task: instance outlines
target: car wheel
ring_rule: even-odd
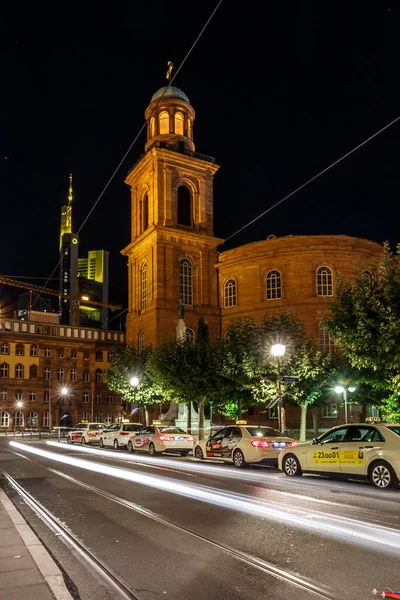
[[[149,454],[152,456],[154,456],[159,453],[157,451],[156,453],[155,447],[153,443],[150,443],[149,448]]]
[[[235,450],[232,457],[234,465],[238,468],[242,468],[246,466],[246,462],[243,454],[241,450],[237,449],[238,450]]]
[[[129,453],[133,453],[134,452],[134,448],[131,440],[130,439],[127,445],[127,449]]]
[[[302,471],[298,459],[292,454],[288,454],[283,460],[283,471],[286,475],[291,477],[294,476],[302,476]]]
[[[81,443],[82,445],[86,445],[86,440],[84,436],[82,435],[81,439]]]
[[[67,444],[72,444],[72,440],[70,436],[68,436],[67,439]]]
[[[377,461],[370,466],[369,473],[369,477],[371,484],[380,489],[387,489],[397,487],[399,481],[393,469],[387,462],[383,461]]]
[[[200,446],[196,446],[195,450],[194,451],[194,457],[199,460],[203,460],[204,458],[203,452]]]
[[[104,448],[104,443],[103,438],[100,438],[100,447],[103,448]]]
[[[115,450],[118,450],[119,448],[118,440],[115,439],[113,443],[113,446]]]

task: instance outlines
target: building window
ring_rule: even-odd
[[[23,398],[22,393],[22,391],[16,391],[15,394],[15,401],[18,402],[22,402]]]
[[[121,423],[124,418],[124,415],[121,413],[120,412],[117,416],[116,421],[119,423]]]
[[[90,381],[89,372],[88,370],[85,370],[83,373],[84,382],[88,382]]]
[[[275,406],[271,407],[269,410],[269,419],[278,419],[278,403],[276,403]]]
[[[1,354],[6,354],[7,356],[10,352],[10,348],[9,344],[4,342],[4,343],[1,344]]]
[[[337,404],[333,403],[329,403],[322,406],[322,417],[325,418],[337,418],[338,415]]]
[[[107,357],[107,359],[109,363],[113,363],[114,361],[114,356],[113,352],[109,351]]]
[[[83,412],[82,415],[82,421],[89,421],[90,418],[90,414],[87,412]]]
[[[8,394],[7,390],[0,390],[0,401],[7,401],[8,399]]]
[[[142,310],[147,307],[147,264],[148,263],[144,262],[141,268],[140,275],[140,291],[141,295],[140,300],[140,307]]]
[[[32,379],[37,379],[38,368],[37,365],[30,365],[29,370],[29,378]]]
[[[175,134],[178,135],[184,135],[184,117],[182,113],[178,112],[176,113],[175,114]]]
[[[186,341],[188,341],[194,344],[195,342],[195,335],[193,329],[186,327]]]
[[[50,423],[50,416],[48,411],[47,411],[43,413],[42,420],[42,426],[45,427],[49,427]]]
[[[88,360],[90,359],[90,355],[89,351],[84,351],[84,360]],[[96,359],[97,361],[97,358]]]
[[[29,401],[34,402],[36,402],[36,392],[35,390],[31,390],[29,393]]]
[[[50,347],[45,347],[44,351],[44,355],[46,358],[50,358],[51,356],[51,351]]]
[[[103,378],[102,371],[101,369],[97,369],[95,373],[95,377],[96,383],[101,383],[103,382]]]
[[[58,368],[57,375],[58,382],[59,381],[63,381],[64,379],[64,369],[62,368]]]
[[[46,367],[44,370],[44,379],[46,380],[50,380],[50,377],[51,371],[49,367]]]
[[[33,357],[37,357],[38,353],[38,347],[35,345],[31,345],[30,348],[30,356]]]
[[[178,225],[191,226],[192,224],[192,212],[191,208],[192,203],[191,198],[191,192],[185,185],[180,185],[177,191],[177,221]]]
[[[50,395],[49,390],[44,390],[43,398],[43,402],[46,403],[50,402],[49,401]]]
[[[146,230],[148,228],[149,224],[149,205],[148,194],[146,193],[143,199],[142,210],[142,232]]]
[[[0,377],[3,378],[8,378],[9,376],[9,365],[6,363],[2,363],[0,366]]]
[[[103,352],[100,350],[96,350],[95,356],[95,360],[98,362],[102,362],[103,360]]]
[[[333,296],[333,281],[332,272],[330,268],[325,266],[321,266],[317,271],[317,296]]]
[[[77,349],[71,349],[71,359],[77,359]]]
[[[98,405],[99,404],[101,403],[101,395],[100,393],[96,393],[95,397],[95,401]]]
[[[108,404],[113,404],[113,397],[114,396],[110,395],[108,397]]]
[[[169,134],[169,113],[165,111],[161,111],[159,115],[159,134]]]
[[[320,327],[319,334],[319,343],[320,349],[321,351],[325,351],[330,353],[334,353],[336,351],[336,347],[334,339],[326,328],[322,327]]]
[[[230,279],[225,282],[224,287],[224,308],[229,307],[236,306],[237,304],[236,281],[232,279]]]
[[[89,403],[89,394],[88,392],[84,392],[83,395],[83,403]]]
[[[70,371],[70,380],[73,381],[77,381],[77,370],[76,368],[72,368]]]
[[[105,419],[106,426],[107,425],[111,425],[113,422],[113,415],[111,413],[107,413]]]
[[[1,412],[0,415],[0,421],[1,427],[9,427],[10,421],[10,417],[9,413],[5,412]]]
[[[187,258],[185,258],[180,261],[180,299],[184,305],[193,306],[193,292],[192,269],[192,262]]]
[[[95,413],[94,416],[94,422],[97,423],[102,423],[102,414],[100,413]]]
[[[281,288],[281,273],[277,270],[272,270],[267,273],[266,278],[266,299],[269,300],[279,299],[282,297]]]
[[[19,379],[23,379],[24,375],[24,368],[22,364],[17,364],[15,367],[15,378]]]
[[[155,135],[155,118],[153,117],[151,117],[150,122],[150,138],[153,138]]]
[[[14,425],[17,427],[23,427],[23,421],[24,421],[23,417],[23,413],[19,411],[16,411],[14,414]]]
[[[25,352],[24,348],[24,344],[19,343],[17,344],[16,345],[16,355],[19,356],[24,356]]]
[[[31,428],[36,428],[38,425],[38,414],[35,412],[29,412],[27,420],[27,426]]]
[[[145,331],[141,330],[138,335],[138,351],[141,352],[144,350],[144,332]]]
[[[60,358],[64,358],[64,350],[63,348],[59,348],[57,352],[57,357]]]

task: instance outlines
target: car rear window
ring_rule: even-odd
[[[285,437],[282,433],[275,429],[270,427],[258,427],[254,426],[256,427],[246,427],[247,431],[249,432],[251,436],[256,437]]]
[[[127,425],[123,425],[123,431],[138,431],[143,428],[142,427],[141,425],[133,424],[125,424]]]
[[[160,427],[159,430],[161,433],[180,434],[185,434],[186,432],[182,429],[178,427]]]
[[[398,425],[394,425],[396,426],[389,426],[388,428],[392,431],[399,436],[400,436],[400,426]]]

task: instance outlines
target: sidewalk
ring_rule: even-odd
[[[0,488],[0,600],[73,600],[65,585],[62,574],[58,567],[25,520]]]

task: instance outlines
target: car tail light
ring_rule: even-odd
[[[192,436],[190,436],[186,439],[190,442],[193,442],[194,441],[194,437]]]
[[[251,443],[252,446],[255,447],[267,448],[271,445],[266,441],[262,440],[252,440]]]
[[[172,438],[170,436],[164,435],[159,435],[158,438],[160,441],[171,441]]]
[[[290,446],[294,446],[298,444],[298,442],[296,441],[292,441],[290,444]]]
[[[129,432],[120,432],[121,437],[122,436],[126,436],[129,435]]]

